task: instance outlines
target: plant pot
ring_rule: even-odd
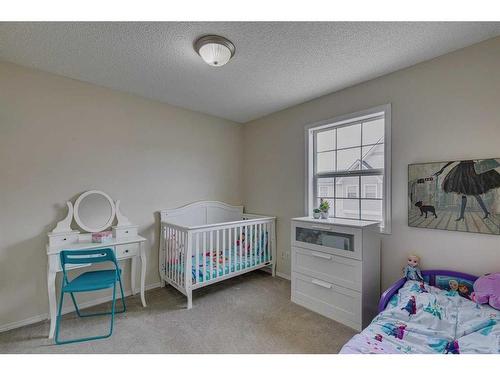
[[[317,213],[313,213],[313,218],[316,219],[320,219],[321,215],[321,213],[319,212]]]
[[[328,219],[329,215],[329,212],[327,211],[325,212],[321,212],[321,219]]]

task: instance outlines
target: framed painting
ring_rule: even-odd
[[[451,161],[413,164],[408,165],[408,225],[412,227],[492,234],[500,235],[500,159],[480,159],[474,160]]]

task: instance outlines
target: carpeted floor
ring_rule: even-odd
[[[257,271],[195,291],[192,310],[185,310],[186,298],[171,287],[149,291],[146,296],[148,306],[143,309],[138,296],[127,297],[127,313],[116,315],[114,333],[109,339],[64,345],[55,345],[47,337],[50,323],[42,322],[0,334],[0,353],[337,353],[345,342],[356,333],[351,329],[290,302],[290,282],[280,278],[273,278],[265,272]],[[81,319],[73,313],[65,315],[62,324],[62,338],[101,334],[108,329],[109,317],[96,317]],[[104,309],[109,306],[102,305],[85,311]]]

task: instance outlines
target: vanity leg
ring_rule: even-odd
[[[136,294],[136,278],[137,260],[138,258],[139,257],[135,256],[131,258],[131,294],[134,295]]]
[[[49,306],[50,322],[49,339],[52,339],[54,336],[56,323],[57,307],[56,293],[55,286],[56,276],[56,272],[54,272],[49,269],[47,272],[47,282],[48,290]]]
[[[145,292],[145,287],[146,267],[146,259],[145,250],[143,245],[141,242],[140,247],[141,267],[141,287],[140,285],[141,291],[140,290],[141,295],[141,299],[143,306],[143,307],[147,307],[144,294]]]

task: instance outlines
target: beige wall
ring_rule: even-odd
[[[155,211],[203,199],[214,199],[236,204],[242,203],[240,193],[240,156],[242,128],[235,123],[76,81],[10,64],[0,63],[0,326],[47,313],[48,309],[46,279],[46,233],[66,214],[65,201],[86,190],[99,189],[122,201],[122,209],[132,222],[140,225],[140,233],[148,239],[147,249],[148,263],[146,285],[159,282],[157,267],[157,229]]]
[[[500,157],[500,38],[496,38],[415,66],[317,99],[259,119],[244,126],[244,153],[242,186],[245,205],[249,211],[278,215],[278,272],[290,274],[289,257],[283,259],[281,255],[290,251],[290,218],[304,214],[304,126],[314,122],[392,102],[392,234],[382,236],[382,283],[385,288],[397,278],[408,254],[414,252],[421,255],[424,268],[440,267],[478,274],[500,270],[500,236],[486,235],[411,228],[407,226],[407,167],[408,163],[491,157]]]
[[[173,207],[196,200],[213,199],[245,204],[247,211],[278,215],[278,272],[290,274],[289,258],[280,256],[290,250],[290,218],[304,214],[304,126],[317,121],[392,102],[392,145],[393,233],[383,237],[382,272],[384,288],[397,278],[408,253],[415,252],[421,254],[424,267],[445,267],[477,274],[500,269],[500,238],[494,236],[411,228],[407,227],[407,167],[408,163],[500,156],[500,70],[500,37],[280,112],[241,127],[231,122],[72,80],[0,62],[0,326],[47,313],[45,235],[65,213],[65,201],[88,189],[100,189],[123,201],[123,209],[132,221],[140,225],[140,233],[148,238],[148,284],[157,283],[157,224],[154,212],[166,207]]]

